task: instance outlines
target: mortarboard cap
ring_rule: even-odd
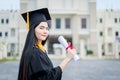
[[[26,26],[29,30],[29,26],[30,27],[34,25],[35,26],[39,24],[40,22],[44,21],[51,20],[51,18],[49,12],[47,8],[44,8],[40,9],[28,12],[22,14],[22,16],[26,22],[27,25]]]

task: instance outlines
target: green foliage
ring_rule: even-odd
[[[7,60],[8,59],[4,58],[0,60],[0,64],[2,62],[6,62]]]
[[[92,55],[93,53],[93,51],[91,50],[87,50],[87,55]]]
[[[10,58],[8,59],[9,58],[4,58],[0,60],[0,63],[8,61],[17,61],[17,58],[15,57]]]

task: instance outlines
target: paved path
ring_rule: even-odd
[[[63,75],[62,80],[120,80],[120,60],[81,60],[76,62],[74,61],[70,62],[69,64],[65,69],[63,73]],[[19,61],[8,61],[10,62],[0,63],[0,80],[17,80],[18,69]],[[60,60],[53,60],[53,62],[55,66],[60,65],[58,64],[62,61]]]

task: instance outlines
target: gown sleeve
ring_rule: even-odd
[[[55,67],[54,68],[50,60],[47,56],[48,55],[42,55],[44,54],[37,55],[35,52],[34,55],[32,57],[30,64],[30,69],[29,70],[31,74],[30,75],[31,80],[61,80],[62,75],[62,71],[60,67],[59,66]]]

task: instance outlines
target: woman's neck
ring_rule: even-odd
[[[40,40],[38,40],[37,43],[42,43],[42,41]]]

